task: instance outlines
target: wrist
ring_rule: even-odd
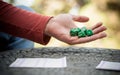
[[[51,17],[46,25],[45,32],[46,35],[51,36],[49,32],[50,32],[51,29],[53,29],[52,26],[55,21],[54,22],[54,17]]]

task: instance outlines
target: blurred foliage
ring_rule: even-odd
[[[10,3],[14,3],[14,0],[10,0]]]
[[[68,13],[71,8],[75,5],[77,4],[77,5],[81,6],[85,5],[88,1],[89,0],[35,0],[35,2],[32,7],[34,9],[38,12],[43,14],[52,15],[56,15],[62,13]]]
[[[36,0],[34,5],[31,7],[33,8],[38,12],[43,13],[41,14],[54,15],[61,13],[67,13],[70,9],[70,4],[67,3],[66,0]]]
[[[9,3],[14,4],[15,0],[2,0]]]

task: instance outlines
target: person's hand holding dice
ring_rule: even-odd
[[[80,28],[82,29],[78,28],[72,28],[70,31],[70,35],[73,36],[78,36],[78,38],[89,36],[92,36],[93,35],[93,31],[90,29],[88,29],[85,27]]]
[[[82,16],[78,16],[67,14],[61,14],[57,16],[52,18],[48,23],[45,30],[45,34],[50,35],[48,36],[52,36],[58,39],[59,40],[72,45],[75,44],[85,43],[88,42],[92,41],[106,37],[106,33],[104,32],[106,29],[105,25],[104,27],[101,22],[99,23],[98,23],[92,27],[88,29],[89,28],[83,27],[84,28],[79,28],[75,25],[74,21],[81,22],[86,22],[90,19],[88,17]]]

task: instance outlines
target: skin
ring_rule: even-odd
[[[75,28],[77,27],[74,22],[74,21],[81,22],[85,22],[89,21],[89,18],[85,16],[79,16],[68,14],[61,14],[57,16],[52,18],[48,23],[45,30],[45,34],[50,35],[48,36],[52,36],[59,40],[71,45],[85,43],[97,40],[97,39],[101,39],[107,36],[105,32],[104,32],[106,29],[106,27],[102,25],[102,23],[100,22],[88,29],[92,29],[94,34],[95,35],[93,35],[89,37],[78,38],[77,36],[73,37],[72,35],[71,37],[69,32],[71,28]]]

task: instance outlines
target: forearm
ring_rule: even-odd
[[[45,16],[35,13],[30,12],[25,10],[23,10],[19,8],[17,8],[13,6],[2,1],[0,1],[0,31],[1,31],[12,34],[13,35],[29,39],[30,40],[43,44],[47,44],[50,38],[50,37],[44,34],[45,29],[46,25],[51,17],[49,16]]]

